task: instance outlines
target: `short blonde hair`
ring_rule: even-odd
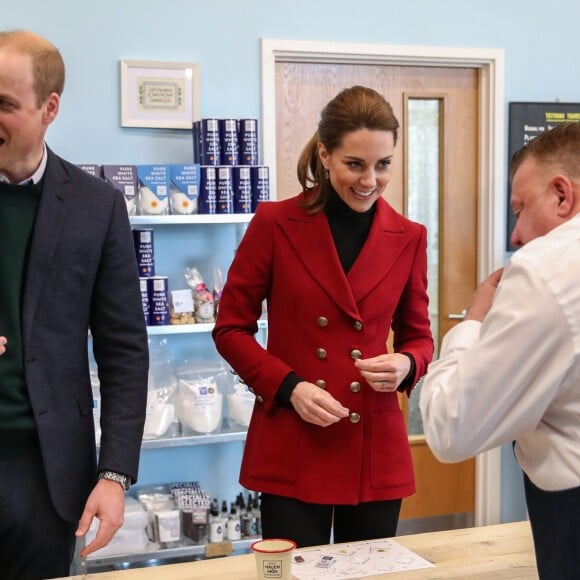
[[[564,122],[534,138],[513,155],[510,165],[510,176],[512,180],[517,170],[526,158],[533,157],[538,163],[559,167],[570,179],[580,179],[580,122]]]
[[[36,96],[37,104],[39,108],[51,93],[56,93],[60,96],[63,92],[65,80],[65,66],[59,50],[51,43],[37,34],[24,30],[9,30],[0,32],[0,49],[7,48],[21,54],[30,56],[32,60],[33,84],[33,89]]]

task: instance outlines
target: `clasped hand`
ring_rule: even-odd
[[[339,402],[328,392],[313,384],[302,380],[294,389],[290,397],[290,401],[295,410],[304,421],[323,427],[327,427],[349,416],[350,411]],[[372,358],[355,360],[355,365],[372,389],[378,392],[385,393],[395,391],[399,385],[407,375],[410,369],[410,359],[405,355],[396,353],[392,354],[383,354]]]
[[[366,359],[359,359],[355,361],[355,365],[374,391],[385,393],[396,391],[398,387],[408,374],[411,367],[411,363],[408,356],[398,353],[384,354]]]

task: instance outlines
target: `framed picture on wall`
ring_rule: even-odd
[[[138,127],[192,129],[192,121],[199,119],[199,64],[191,62],[169,62],[120,60],[121,89],[121,126],[126,127]]]
[[[515,225],[515,217],[511,209],[510,201],[511,193],[511,183],[509,179],[509,165],[514,154],[535,137],[563,122],[580,121],[580,103],[538,102],[509,102],[508,170],[508,180],[506,250],[511,251],[517,249],[510,244],[511,233]]]

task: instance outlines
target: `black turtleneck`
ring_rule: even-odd
[[[374,215],[376,203],[372,205],[370,209],[362,213],[353,211],[338,195],[335,191],[331,190],[324,209],[327,217],[334,242],[343,269],[346,275],[355,261],[368,235]],[[304,380],[292,371],[283,380],[276,394],[276,400],[279,405],[287,407],[291,406],[290,395],[297,384]]]
[[[327,201],[324,210],[328,220],[333,239],[343,270],[347,274],[358,256],[368,236],[376,208],[376,202],[366,212],[357,212],[351,209],[332,188]],[[276,401],[280,406],[291,407],[290,397],[295,386],[304,380],[292,371],[283,380],[276,394]],[[411,365],[410,371],[399,387],[398,391],[404,391],[410,384],[415,372],[415,364],[414,359],[409,353],[400,353],[406,355],[410,359]]]
[[[324,210],[326,214],[337,251],[345,274],[347,274],[358,256],[367,238],[372,222],[376,208],[376,202],[366,212],[357,212],[351,209],[339,196],[335,191],[331,190]]]

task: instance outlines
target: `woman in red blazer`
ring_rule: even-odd
[[[404,421],[397,399],[397,390],[410,392],[432,359],[433,345],[429,322],[426,271],[426,228],[399,215],[381,196],[391,179],[391,164],[399,125],[388,102],[372,89],[356,86],[339,93],[323,110],[317,132],[306,146],[298,163],[298,177],[305,191],[286,201],[260,203],[230,267],[213,335],[218,351],[257,395],[242,462],[240,482],[246,488],[262,492],[262,536],[289,538],[304,546],[329,543],[332,524],[336,543],[395,535],[402,498],[415,492],[412,461]],[[268,307],[268,343],[265,349],[254,339],[264,298]],[[386,352],[390,328],[394,331],[394,353]]]

